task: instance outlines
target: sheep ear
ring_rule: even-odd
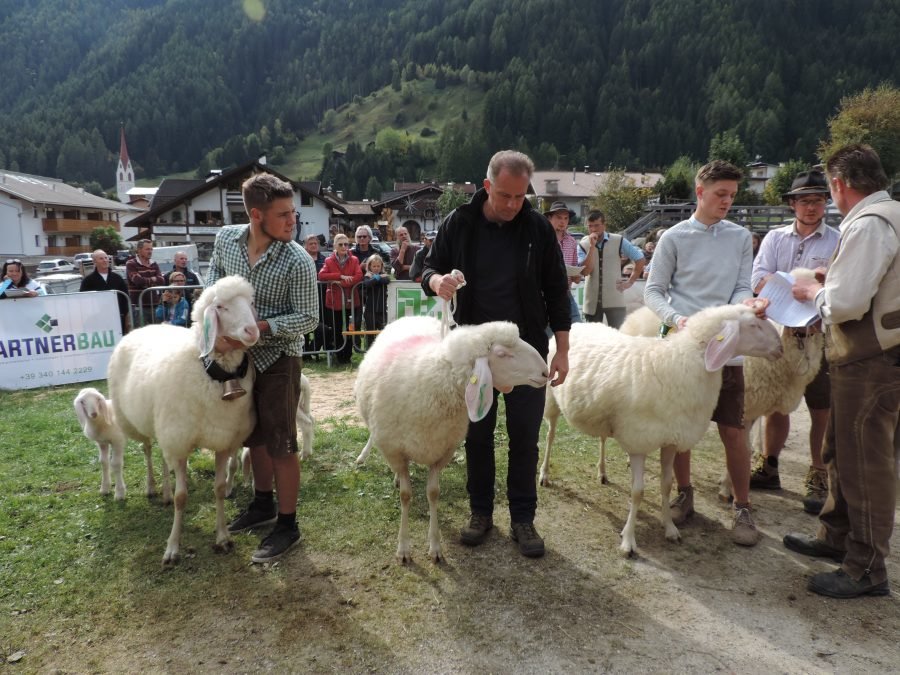
[[[487,357],[478,357],[475,362],[473,370],[466,385],[465,398],[470,421],[477,422],[485,417],[493,405],[493,384],[492,375]]]
[[[83,403],[83,397],[81,392],[74,401],[74,407],[76,414],[76,416],[82,429],[83,429],[87,418],[84,410]]]
[[[721,369],[735,354],[739,339],[739,322],[733,319],[724,321],[719,333],[713,336],[706,348],[704,358],[706,370],[712,372]]]
[[[204,311],[202,328],[201,333],[201,356],[206,356],[213,350],[217,336],[218,324],[218,313],[214,303],[210,303]]]

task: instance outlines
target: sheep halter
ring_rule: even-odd
[[[239,398],[247,394],[246,390],[240,385],[239,380],[246,376],[249,365],[249,356],[246,352],[243,359],[237,368],[233,373],[229,373],[222,369],[217,362],[207,356],[200,357],[205,369],[207,375],[213,380],[224,383],[222,400],[228,401]]]
[[[455,311],[456,301],[456,293],[454,293],[450,300],[442,300],[441,333],[441,337],[444,338],[452,327],[457,325],[453,317]],[[458,269],[453,269],[450,274],[458,280],[457,290],[466,285],[463,274]]]

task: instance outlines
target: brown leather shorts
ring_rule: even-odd
[[[744,379],[742,366],[725,366],[722,371],[722,385],[716,407],[711,418],[716,423],[735,428],[743,429],[744,401]]]
[[[257,424],[244,444],[250,447],[265,446],[269,455],[275,458],[298,452],[296,418],[300,395],[300,378],[302,362],[300,357],[283,355],[263,373],[257,373],[254,385],[254,403],[257,414]]]

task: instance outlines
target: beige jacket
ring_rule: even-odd
[[[834,258],[828,270],[824,289],[817,294],[816,304],[829,330],[828,359],[837,365],[875,356],[900,344],[900,237],[900,203],[892,200],[886,191],[879,191],[868,196],[850,210],[840,227],[841,238]]]

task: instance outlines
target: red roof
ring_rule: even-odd
[[[125,138],[124,130],[124,126],[121,127],[120,142],[120,160],[123,167],[127,167],[130,160],[128,154]]]

